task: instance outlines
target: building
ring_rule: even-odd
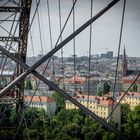
[[[125,49],[124,47],[124,51],[122,63],[122,76],[125,77],[135,75],[137,75],[139,71],[135,69],[135,70],[130,68],[129,70],[128,67],[128,63]]]
[[[14,80],[15,76],[15,75],[14,71],[2,71],[0,70],[1,75],[0,78],[0,89],[4,88],[6,86],[12,81]]]
[[[130,109],[132,109],[132,110],[138,105],[140,105],[140,92],[127,92],[127,93],[124,97],[125,92],[117,92],[119,93],[115,93],[115,98],[118,103],[119,101],[123,96],[122,102],[121,100],[121,104],[129,104],[130,105]],[[107,94],[106,93],[105,97],[112,97],[112,92],[111,92]]]
[[[140,93],[136,92],[128,92],[125,96],[121,102],[123,104],[129,104],[131,109],[133,110],[137,105],[140,105]],[[117,97],[117,103],[119,101],[124,94],[124,92],[120,93],[119,93]]]
[[[98,88],[99,82],[100,82],[98,78],[96,79],[97,78],[91,79],[89,81],[84,77],[77,76],[74,78],[75,77],[65,79],[64,81],[65,83],[65,89],[68,91],[74,92],[76,91],[80,91],[86,94],[92,95],[96,95],[98,91],[99,87]]]
[[[7,86],[7,85],[15,79],[15,75],[14,71],[4,71],[6,70],[2,71],[0,70],[1,75],[0,78],[0,90],[1,90]],[[15,97],[15,92],[14,88],[12,89],[7,92],[6,92],[5,96],[6,95],[5,97],[9,96],[7,97],[13,97],[11,98]],[[1,98],[0,103],[2,99],[3,101],[3,98]]]
[[[90,79],[89,81],[87,80],[84,85],[84,93],[87,94],[92,95],[96,95],[98,91],[99,80],[97,79],[98,80],[94,79],[95,80]]]
[[[102,117],[104,119],[108,117],[112,110],[112,105],[115,106],[117,102],[113,102],[111,98],[98,96],[89,96],[89,103],[88,100],[88,96],[86,95],[81,94],[77,94],[74,98],[76,98],[76,100],[80,102],[80,103],[86,107],[88,106],[90,110],[100,117]],[[120,106],[118,106],[115,110],[112,116],[112,120],[115,122],[118,127],[118,129],[120,129],[121,119],[121,113]],[[66,109],[73,109],[77,108],[76,106],[69,101],[67,99],[66,104]],[[107,121],[110,121],[111,120],[111,116],[110,119],[109,117]]]
[[[32,88],[34,91],[37,87],[38,89],[39,90],[44,91],[48,91],[49,89],[48,85],[47,85],[42,81],[37,78],[33,75],[29,75],[31,76],[28,78],[30,80],[32,87]],[[50,77],[47,78],[50,79]],[[45,76],[45,75],[44,74],[44,76]]]
[[[26,96],[30,96],[34,95],[34,92],[36,96],[47,96],[51,97],[51,95],[55,92],[53,91],[48,91],[36,90],[37,91],[33,90],[28,90],[24,89],[24,95]]]
[[[130,86],[134,80],[134,78],[132,79],[126,78],[124,79],[123,80],[123,91],[127,91],[127,90]],[[140,92],[140,80],[138,80],[134,83],[137,85],[137,92]]]
[[[113,59],[113,51],[107,51],[107,53],[102,53],[100,57],[102,60],[102,58],[109,59]]]
[[[32,96],[24,96],[24,102],[25,106],[28,106],[31,100],[31,97],[32,99],[32,103],[31,101],[30,107],[35,107],[39,109],[43,109],[48,113],[46,114],[51,115],[55,113],[56,109],[56,102],[48,96],[35,96],[32,98]]]
[[[108,51],[107,54],[107,59],[113,59],[113,51]]]
[[[84,77],[74,76],[76,77],[69,78],[65,78],[64,83],[65,89],[69,91],[75,92],[76,91],[84,91],[84,83],[86,82],[86,78]]]
[[[101,59],[106,59],[107,58],[107,54],[106,53],[102,53],[100,56]]]

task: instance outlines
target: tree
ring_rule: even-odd
[[[137,84],[135,82],[130,90],[132,92],[137,92]]]
[[[130,106],[129,104],[121,104],[121,123],[122,125],[126,123],[128,115],[131,111]]]
[[[46,139],[46,131],[48,119],[48,117],[46,113],[43,109],[33,108],[29,108],[25,110],[26,126],[24,126],[24,131],[23,135],[26,140],[28,135],[26,134],[29,134],[30,139]]]
[[[11,124],[10,119],[9,119],[11,115],[12,109],[13,106],[6,104],[8,105],[4,104],[6,105],[0,105],[0,127],[6,127],[11,126]]]
[[[12,105],[5,104],[1,104],[0,107],[0,127],[11,127],[12,126],[12,122],[10,118],[11,116],[11,114],[13,107]],[[0,139],[4,139],[4,137],[13,137],[13,135],[15,132],[15,130],[13,129],[0,129]]]
[[[104,131],[102,138],[102,140],[117,140],[117,138],[115,134],[111,132]]]
[[[110,85],[106,82],[104,82],[103,87],[101,90],[100,88],[97,94],[99,96],[101,96],[108,93],[108,91],[109,93],[111,88]]]
[[[100,139],[99,136],[95,135],[99,138],[96,138],[94,135],[99,126],[99,123],[94,120],[91,118],[87,116],[88,117],[85,117],[83,126],[82,127],[82,132],[80,132],[84,135],[84,139],[86,140],[90,140],[95,139],[93,140]]]
[[[106,82],[103,84],[103,93],[105,94],[109,92],[110,92],[110,88],[111,88],[109,84]]]
[[[30,80],[28,78],[24,83],[25,86],[23,87],[27,90],[31,90],[32,89],[32,85]]]
[[[99,90],[97,93],[98,96],[102,96],[103,95],[103,91]]]
[[[57,108],[58,113],[60,110],[65,108],[65,101],[64,97],[63,97],[58,93],[54,92],[56,93],[53,93],[51,97],[52,97],[52,100],[53,98],[56,102]]]
[[[140,105],[138,106],[136,106],[134,110],[128,114],[127,120],[125,126],[124,124],[125,128],[125,133],[130,140],[136,140],[140,139]]]

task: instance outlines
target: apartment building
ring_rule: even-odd
[[[42,108],[46,111],[48,115],[51,115],[55,113],[56,109],[56,102],[53,100],[48,96],[34,96],[30,105],[30,107],[35,107],[39,109],[43,109]],[[25,106],[28,106],[31,100],[32,96],[24,96],[24,102]]]
[[[140,105],[140,93],[136,92],[128,92],[125,96],[121,102],[123,104],[129,104],[131,109],[133,110],[137,105]],[[124,92],[120,93],[119,93],[117,97],[117,103],[119,101],[124,94]]]
[[[90,108],[88,109],[90,110],[100,117],[103,117],[101,118],[106,119],[111,112],[112,110],[112,106],[115,106],[117,102],[113,102],[111,98],[98,96],[89,96],[89,97],[86,95],[77,94],[74,98],[76,98],[80,103],[86,107]],[[112,119],[116,124],[118,127],[118,129],[120,129],[121,119],[121,113],[120,106],[118,106],[115,110],[113,114],[112,115]],[[72,109],[77,108],[76,106],[69,101],[67,99],[66,104],[66,109]],[[110,119],[109,117],[107,121],[110,121],[111,120],[111,116]],[[88,101],[89,99],[89,103]]]

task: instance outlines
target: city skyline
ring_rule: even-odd
[[[91,54],[98,54],[105,53],[108,51],[113,51],[115,56],[117,55],[119,40],[120,27],[122,14],[123,4],[123,0],[119,0],[121,1],[113,7],[95,22],[92,27],[92,45]],[[126,9],[125,13],[123,33],[121,47],[121,53],[122,53],[125,45],[127,56],[139,57],[140,48],[138,47],[139,41],[138,37],[140,36],[138,29],[140,21],[139,14],[140,16],[140,1],[136,0],[132,1],[128,0],[126,2]],[[41,45],[39,36],[38,25],[37,14],[31,30],[33,41],[34,51],[34,55],[41,53],[46,54],[51,50],[49,31],[48,24],[47,5],[46,1],[41,1],[39,8],[40,21],[41,27],[43,49],[41,51]],[[75,24],[76,30],[80,26],[90,18],[90,0],[87,1],[81,0],[76,3],[75,16]],[[53,42],[53,47],[58,37],[60,32],[59,27],[59,15],[58,2],[55,0],[51,0],[53,1],[49,1],[50,10],[51,26],[52,38]],[[76,37],[75,41],[76,45],[76,49],[75,51],[78,56],[88,55],[89,41],[89,28],[88,28]],[[64,1],[62,0],[61,4],[62,24],[63,25],[72,6],[72,1]],[[110,2],[107,0],[101,1],[93,0],[93,16]],[[72,41],[66,45],[63,50],[64,52],[64,56],[68,56],[73,55],[73,43]],[[72,16],[67,25],[63,35],[63,40],[72,33]],[[33,55],[30,39],[29,38],[28,55]],[[60,56],[60,51],[56,54]],[[31,12],[34,13],[34,7]],[[35,6],[35,4],[32,5]]]

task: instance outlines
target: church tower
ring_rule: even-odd
[[[124,46],[123,59],[122,66],[122,70],[123,76],[124,78],[127,74],[128,66],[127,68],[127,64],[126,51]]]

